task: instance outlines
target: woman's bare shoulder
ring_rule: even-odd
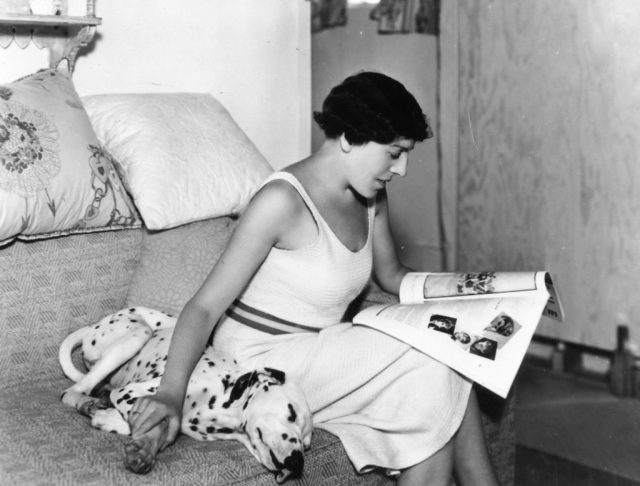
[[[264,223],[275,226],[273,229],[289,227],[294,220],[302,215],[306,213],[306,206],[301,196],[298,192],[287,180],[275,179],[265,184],[254,196],[245,211],[243,215],[242,219],[260,220]]]

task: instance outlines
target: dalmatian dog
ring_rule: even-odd
[[[267,469],[274,473],[277,483],[301,475],[304,463],[303,452],[310,445],[312,430],[312,417],[303,393],[296,385],[285,381],[285,373],[271,368],[245,370],[234,360],[214,352],[208,345],[191,376],[186,393],[181,424],[181,432],[197,440],[235,439],[242,443]],[[59,360],[64,373],[75,383],[64,391],[61,401],[90,417],[92,426],[108,432],[130,435],[129,416],[136,399],[155,394],[163,373],[176,318],[162,312],[141,307],[133,307],[105,317],[98,323],[81,328],[69,335],[62,343],[59,350]],[[153,469],[158,451],[156,446],[149,446],[136,439],[125,446],[125,465],[134,472],[144,474]],[[79,371],[72,361],[72,352],[80,346],[87,373]]]

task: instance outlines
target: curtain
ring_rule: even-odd
[[[372,10],[370,16],[372,20],[378,22],[378,32],[382,34],[403,33],[418,33],[434,35],[438,35],[438,24],[440,0],[381,0],[377,6]],[[347,21],[347,0],[311,0],[311,24],[312,32],[318,32],[325,29],[345,25]]]
[[[371,19],[378,22],[378,32],[383,34],[392,33],[418,33],[434,35],[438,35],[439,0],[381,0],[379,4],[371,11]]]
[[[311,26],[312,32],[317,32],[329,28],[346,25],[347,20],[346,10],[347,6],[347,0],[311,0]]]

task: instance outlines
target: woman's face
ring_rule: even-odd
[[[415,146],[415,141],[401,138],[389,144],[379,144],[373,141],[362,145],[352,145],[348,165],[347,175],[350,186],[361,195],[367,198],[375,197],[378,191],[384,188],[394,175],[405,177],[407,172],[408,154]]]

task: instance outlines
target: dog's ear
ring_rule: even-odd
[[[243,395],[247,389],[257,382],[258,378],[258,374],[254,371],[252,372],[248,372],[238,377],[233,385],[232,389],[229,395],[229,399],[223,404],[223,408],[227,408],[235,401],[240,399]]]
[[[284,384],[286,379],[286,376],[284,372],[276,369],[265,367],[264,369],[265,373],[282,384]]]

